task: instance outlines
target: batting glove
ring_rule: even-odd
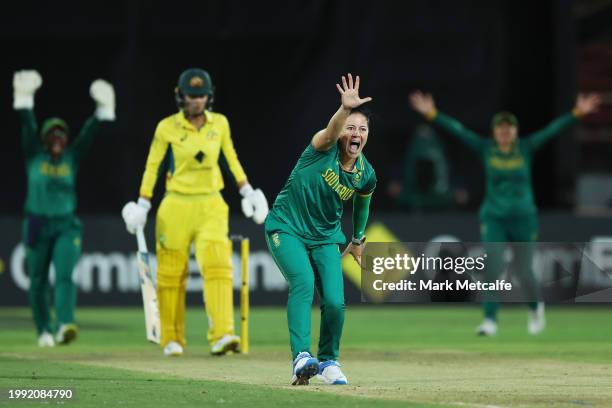
[[[144,229],[147,219],[147,214],[151,207],[150,201],[143,198],[139,198],[138,202],[129,202],[122,208],[122,216],[125,222],[127,231],[131,234],[136,234],[137,229]]]
[[[261,189],[253,189],[250,184],[247,184],[240,189],[240,193],[243,197],[241,204],[244,215],[248,218],[252,218],[255,223],[262,224],[267,216],[269,210],[268,203]]]
[[[101,79],[97,79],[90,85],[90,94],[97,104],[95,115],[100,121],[114,121],[116,117],[115,114],[115,94],[113,86],[107,81]]]
[[[20,109],[33,109],[34,105],[34,95],[36,91],[42,84],[42,79],[39,73],[34,70],[22,70],[14,73],[13,80],[13,87],[14,93],[13,108],[17,110]]]

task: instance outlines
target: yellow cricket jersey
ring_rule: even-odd
[[[168,154],[168,169],[166,179],[166,190],[186,194],[204,194],[217,192],[223,189],[224,183],[218,161],[221,149],[237,183],[247,180],[246,175],[238,159],[231,137],[229,124],[227,118],[223,114],[205,111],[206,123],[199,131],[184,117],[183,112],[179,112],[166,118],[159,122],[150,148],[140,189],[140,195],[148,198],[152,196],[160,165]]]

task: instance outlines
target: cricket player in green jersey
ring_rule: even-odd
[[[74,142],[68,146],[69,129],[65,121],[59,118],[51,118],[44,121],[40,130],[34,113],[34,94],[42,84],[41,76],[34,70],[23,70],[15,73],[13,79],[14,98],[13,107],[20,114],[22,129],[22,148],[24,153],[27,178],[27,194],[24,211],[23,238],[26,249],[26,268],[30,279],[29,299],[38,335],[38,346],[47,347],[71,342],[77,335],[74,314],[76,303],[76,287],[71,276],[81,254],[81,223],[75,215],[76,203],[76,177],[79,165],[90,148],[101,121],[113,121],[115,117],[115,99],[113,87],[105,81],[97,79],[90,87],[90,94],[97,104],[95,114],[87,120]],[[49,297],[49,268],[52,263],[55,269],[54,307],[56,324],[52,324]]]
[[[582,94],[578,96],[573,110],[557,118],[544,128],[526,137],[518,138],[518,121],[514,115],[508,112],[500,112],[493,117],[491,124],[493,139],[484,138],[465,127],[456,120],[438,111],[431,95],[418,91],[410,94],[410,102],[413,108],[429,120],[457,138],[477,154],[485,167],[486,187],[485,196],[479,212],[481,227],[481,240],[486,243],[496,243],[515,242],[522,243],[514,248],[515,269],[529,300],[528,332],[533,335],[540,333],[545,327],[544,308],[537,280],[532,268],[533,244],[537,239],[538,231],[537,213],[531,181],[531,171],[534,154],[540,147],[586,115],[596,111],[601,101],[600,95],[594,94]],[[488,257],[484,280],[491,282],[498,278],[503,271],[503,249],[501,245],[490,244],[485,247]],[[497,331],[497,312],[500,304],[493,298],[488,298],[483,304],[485,318],[477,330],[478,335],[495,335]]]
[[[362,152],[369,135],[369,115],[360,107],[372,99],[359,97],[360,78],[348,74],[348,78],[342,76],[342,86],[335,84],[341,96],[341,106],[330,120],[326,128],[316,133],[302,154],[277,198],[265,222],[265,236],[268,247],[289,286],[287,314],[293,363],[292,385],[307,385],[310,378],[318,374],[326,384],[348,384],[337,360],[344,319],[344,295],[341,256],[351,254],[360,265],[365,241],[364,233],[368,217],[370,200],[376,184],[376,174]],[[311,356],[311,310],[315,287],[320,298],[321,322],[317,359]],[[342,255],[339,246],[347,242],[340,226],[344,203],[350,199],[353,205],[353,237]]]

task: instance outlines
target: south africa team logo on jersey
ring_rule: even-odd
[[[359,171],[355,173],[353,177],[353,181],[356,183],[360,181],[362,177],[362,173],[363,172]]]
[[[272,241],[274,245],[276,248],[280,247],[281,241],[280,243],[280,238],[278,233],[274,233],[273,235],[272,233]]]

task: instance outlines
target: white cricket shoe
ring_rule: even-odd
[[[183,348],[178,342],[172,341],[165,345],[163,352],[164,351],[164,356],[179,356],[183,354]]]
[[[61,324],[56,334],[55,341],[58,344],[68,344],[76,339],[78,332],[76,324],[68,323],[70,324]]]
[[[317,377],[325,383],[331,385],[345,385],[349,383],[346,377],[342,372],[340,368],[341,366],[337,361],[333,360],[329,360],[319,364],[319,371]]]
[[[55,343],[53,337],[50,333],[45,331],[46,332],[41,333],[39,337],[38,338],[38,346],[41,347],[54,347]]]
[[[536,310],[530,310],[528,313],[528,333],[531,335],[536,335],[542,332],[545,328],[546,324],[544,310],[544,302],[538,302]]]
[[[476,331],[479,336],[495,336],[497,333],[497,323],[493,320],[489,318],[485,318],[481,324],[477,327]]]
[[[293,373],[291,381],[292,385],[309,385],[309,379],[316,375],[319,371],[319,363],[317,359],[313,357],[307,352],[300,352],[293,362]]]
[[[231,351],[236,353],[239,349],[240,345],[240,339],[238,336],[226,334],[214,344],[211,348],[211,355],[221,356]]]

